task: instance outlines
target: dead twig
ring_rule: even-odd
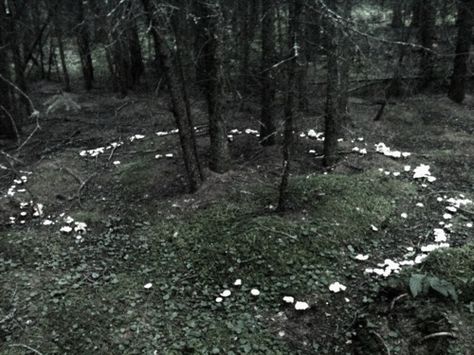
[[[0,153],[6,157],[8,162],[8,159],[14,160],[14,161],[23,165],[26,165],[25,162],[9,154],[2,150],[1,152],[0,150]]]
[[[396,303],[398,301],[408,296],[408,293],[404,293],[398,296],[393,299],[390,305],[390,310],[393,310]]]
[[[81,194],[83,190],[88,183],[89,182],[98,174],[96,173],[95,173],[90,176],[84,181],[83,182],[80,186],[77,193],[77,197],[79,205],[82,207],[81,196]]]
[[[16,85],[12,82],[0,74],[0,79],[1,79],[12,87],[22,96],[27,100],[30,106],[32,112],[33,112],[34,115],[37,111],[38,114],[40,112],[35,108],[34,104],[29,96],[22,90]]]
[[[391,355],[391,354],[390,350],[388,346],[381,335],[373,330],[369,332],[374,335],[384,347],[385,350],[387,355]]]
[[[71,171],[69,168],[65,167],[64,168],[60,168],[60,170],[64,170],[66,172],[71,176],[81,185],[83,182],[83,180]]]
[[[41,129],[41,127],[39,123],[39,112],[35,110],[32,114],[31,117],[34,117],[36,121],[36,126],[23,143],[17,148],[17,152],[19,152],[31,139],[37,131]]]
[[[110,162],[116,150],[119,146],[118,145],[114,145],[108,158],[109,163]]]
[[[421,341],[425,341],[430,339],[442,337],[449,337],[455,339],[458,337],[452,332],[435,332],[437,333],[430,334],[422,338]]]
[[[462,212],[467,214],[474,215],[474,211],[467,210],[462,208],[458,208],[458,210]]]
[[[289,238],[295,240],[297,239],[297,236],[289,234],[285,232],[279,230],[273,229],[267,227],[261,226],[263,225],[258,225],[258,229],[272,233],[279,234],[281,235]]]
[[[115,118],[121,110],[127,106],[133,103],[134,103],[133,99],[132,101],[128,101],[119,106],[116,110],[115,108]]]
[[[32,352],[38,355],[44,355],[41,352],[25,344],[10,344],[9,347],[21,347],[27,349]]]
[[[124,154],[132,155],[137,154],[145,154],[156,153],[164,149],[160,147],[161,148],[158,148],[150,150],[136,151],[132,151],[124,152]]]
[[[16,312],[16,308],[13,308],[10,312],[1,319],[0,320],[0,324],[2,324],[14,318]]]

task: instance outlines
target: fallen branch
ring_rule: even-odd
[[[119,106],[116,110],[115,108],[115,118],[121,110],[130,104],[134,103],[133,99],[132,101],[128,101]]]
[[[0,320],[0,324],[2,324],[14,318],[16,312],[16,308],[13,308],[12,311],[11,311],[5,316],[1,319]]]
[[[369,332],[374,335],[384,347],[387,355],[391,355],[391,354],[390,350],[388,346],[381,335],[373,330]]]
[[[398,296],[393,299],[390,306],[390,310],[393,310],[396,303],[398,301],[408,296],[408,293],[404,293]]]
[[[67,167],[63,168],[59,167],[60,171],[63,170],[69,174],[71,176],[81,185],[83,182],[83,180],[75,174],[68,168]]]
[[[96,176],[98,174],[96,173],[95,173],[90,176],[83,182],[79,188],[78,193],[77,191],[77,196],[79,204],[82,208],[81,198],[81,194],[83,189],[84,189],[88,182],[92,180],[92,178]]]
[[[12,82],[0,74],[0,79],[1,79],[5,82],[11,86],[17,91],[21,94],[20,95],[24,97],[28,102],[33,113],[31,114],[35,114],[35,112],[40,112],[35,108],[34,104],[29,96],[22,90],[16,85]]]
[[[458,210],[462,212],[467,214],[474,215],[474,211],[467,210],[465,209],[459,208]]]
[[[438,332],[426,336],[421,339],[421,341],[425,341],[430,339],[442,337],[449,337],[455,339],[458,337],[452,332]]]
[[[27,349],[32,352],[38,355],[44,355],[41,352],[25,344],[10,344],[9,347],[21,347]]]
[[[27,144],[37,131],[41,129],[41,127],[39,123],[39,112],[35,110],[32,114],[31,117],[35,117],[36,122],[36,126],[24,142],[17,148],[17,152],[19,151]]]
[[[110,162],[116,150],[119,146],[118,145],[114,145],[108,158],[109,163]]]

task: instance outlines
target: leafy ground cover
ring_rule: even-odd
[[[0,252],[0,352],[7,354],[29,353],[27,346],[43,354],[82,353],[178,354],[187,353],[258,353],[455,354],[472,352],[473,290],[472,204],[458,202],[473,200],[473,124],[470,114],[471,104],[456,107],[440,98],[417,97],[388,108],[383,121],[374,126],[370,107],[353,102],[354,131],[348,132],[341,144],[341,162],[331,171],[322,170],[318,154],[322,144],[310,130],[319,131],[313,117],[302,117],[295,157],[295,173],[291,180],[291,210],[283,214],[275,211],[280,160],[279,150],[255,148],[257,139],[249,127],[248,117],[237,116],[231,146],[236,168],[222,176],[210,174],[208,181],[196,195],[185,195],[175,136],[170,132],[169,113],[163,112],[161,101],[146,104],[143,98],[135,99],[117,114],[116,107],[124,105],[112,98],[100,98],[101,105],[84,96],[81,113],[67,113],[71,121],[60,121],[62,113],[49,116],[44,124],[59,127],[54,137],[33,139],[31,151],[24,153],[20,177],[6,170],[2,180]],[[130,115],[145,108],[154,113],[129,124]],[[421,179],[414,179],[415,169],[423,164],[430,166],[429,173]],[[32,196],[44,206],[41,215],[34,217],[36,207],[28,202]],[[92,126],[85,123],[84,112],[98,115]],[[12,179],[27,178],[16,186],[14,195],[9,194]],[[388,155],[374,147],[381,142],[392,149]],[[200,135],[200,148],[205,155],[206,136]],[[389,156],[395,151],[412,153],[406,157]],[[447,242],[451,248],[434,249]]]

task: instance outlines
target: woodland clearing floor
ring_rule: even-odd
[[[292,209],[283,215],[274,211],[281,165],[280,148],[260,148],[252,128],[256,129],[256,112],[250,105],[242,110],[229,109],[228,121],[234,168],[224,175],[208,173],[208,180],[195,195],[186,194],[176,135],[165,98],[157,100],[150,95],[131,96],[122,100],[97,92],[72,97],[82,106],[78,112],[57,111],[42,119],[42,127],[15,160],[16,177],[5,160],[0,163],[8,169],[0,171],[1,192],[0,211],[0,353],[4,354],[24,354],[30,347],[44,354],[173,354],[192,353],[345,354],[466,354],[474,352],[474,297],[473,204],[461,205],[452,213],[449,198],[474,199],[474,100],[470,96],[464,105],[456,105],[441,96],[416,96],[388,106],[381,122],[371,121],[378,107],[367,105],[363,99],[351,99],[353,126],[346,131],[341,147],[341,161],[329,172],[321,168],[322,142],[308,137],[308,131],[322,132],[321,112],[306,114],[299,119],[298,138],[294,155],[294,172],[290,184]],[[388,270],[387,261],[414,260],[426,246],[434,243],[434,228],[444,229],[451,249],[433,252],[425,262],[385,277],[365,272],[366,268]],[[194,103],[199,148],[205,164],[208,139],[203,124],[207,115]],[[375,152],[374,144],[382,142],[394,150],[411,153],[410,157],[397,159]],[[414,168],[427,163],[436,181],[414,180]],[[311,307],[301,312],[282,299],[289,295]],[[32,199],[44,205],[42,218],[33,217],[33,206],[23,205]],[[87,223],[87,233],[61,232],[61,227],[81,228],[75,222]],[[54,90],[37,88],[36,102],[44,102]],[[17,182],[14,196],[5,197],[14,180],[26,175],[26,182]],[[334,294],[328,287],[337,281],[348,288]],[[413,298],[417,279],[422,290]]]

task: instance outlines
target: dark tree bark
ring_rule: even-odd
[[[203,86],[208,107],[209,120],[210,150],[209,166],[211,170],[222,174],[228,170],[230,161],[226,127],[222,114],[223,108],[223,92],[222,57],[223,25],[221,9],[218,4],[214,5],[203,1],[198,1],[199,10],[199,15],[201,23],[201,33],[205,37],[202,42],[204,44],[201,51],[202,61],[204,65],[203,71],[205,74],[206,79],[202,86]]]
[[[283,211],[288,208],[288,184],[290,172],[291,158],[291,150],[293,143],[294,113],[294,102],[297,95],[297,87],[296,82],[298,65],[297,62],[298,56],[300,55],[299,50],[301,40],[300,35],[300,16],[302,8],[302,0],[292,0],[290,4],[290,20],[288,37],[289,43],[289,50],[292,57],[288,64],[288,90],[285,105],[285,122],[283,146],[283,172],[279,190],[279,197],[278,210]]]
[[[413,1],[411,10],[412,12],[412,17],[411,26],[416,28],[420,26],[422,19],[422,4],[424,0],[411,0]]]
[[[392,0],[392,14],[391,27],[395,28],[399,28],[403,27],[403,0]]]
[[[274,56],[274,48],[275,44],[274,39],[274,4],[272,0],[262,0],[262,13],[261,36],[262,47],[261,74],[261,114],[260,137],[261,144],[267,146],[275,144],[276,139],[275,124],[273,114],[273,107],[275,91],[273,72],[272,68]]]
[[[46,77],[47,80],[51,80],[51,75],[53,67],[56,63],[56,48],[53,39],[52,35],[49,40],[49,47],[48,64],[48,68],[47,72]]]
[[[241,33],[239,34],[240,44],[240,86],[241,90],[244,94],[248,92],[249,87],[250,73],[249,67],[250,63],[250,50],[253,39],[254,28],[254,24],[252,20],[253,12],[257,10],[256,0],[249,1],[239,1],[239,12],[241,20]]]
[[[134,18],[135,15],[132,6],[132,1],[128,1],[127,6],[128,21],[127,32],[128,45],[130,60],[129,70],[130,72],[130,84],[133,86],[139,84],[141,76],[144,74],[145,68],[143,61],[142,53],[136,20]]]
[[[338,96],[339,96],[339,101],[338,105],[341,113],[341,118],[344,122],[344,124],[348,124],[350,120],[349,107],[349,93],[350,75],[351,63],[353,56],[352,44],[348,34],[338,29],[338,35],[341,39],[340,54],[341,59],[339,78],[340,84]],[[345,0],[340,11],[343,15],[345,19],[350,20],[352,15],[353,0]]]
[[[326,17],[324,21],[325,27],[325,45],[327,60],[327,92],[325,114],[325,125],[324,158],[323,162],[326,167],[333,165],[337,160],[338,136],[340,132],[340,111],[338,106],[340,102],[339,97],[339,74],[338,51],[338,31],[332,18]],[[333,8],[336,0],[330,0],[327,4]]]
[[[178,128],[182,151],[190,190],[194,192],[199,188],[203,181],[203,176],[199,162],[192,122],[189,111],[187,108],[188,104],[183,93],[182,83],[180,83],[180,76],[177,70],[176,65],[172,60],[171,53],[163,35],[159,31],[151,7],[150,0],[142,0],[142,4],[146,15],[150,24],[151,33],[154,39],[157,52],[168,86],[175,119]]]
[[[64,83],[64,91],[68,92],[71,91],[71,88],[69,72],[67,67],[67,63],[65,57],[64,46],[62,34],[60,29],[56,27],[56,34],[58,45],[59,54]]]
[[[420,70],[421,82],[420,80],[419,89],[423,90],[429,87],[433,80],[435,63],[435,56],[433,52],[436,39],[436,8],[433,0],[421,0],[421,9],[420,11],[422,15],[420,26],[420,42],[423,48],[421,51]]]
[[[466,78],[468,71],[468,63],[470,52],[472,37],[473,33],[472,29],[474,22],[474,1],[470,0],[460,0],[458,7],[458,17],[457,24],[458,28],[457,43],[454,61],[453,71],[448,97],[455,102],[462,103],[465,97],[466,82]]]
[[[79,1],[75,1],[76,5],[76,13],[77,35],[77,39],[79,54],[81,62],[85,86],[86,90],[91,90],[93,86],[94,74],[90,42],[90,37],[87,25],[85,21],[85,11],[84,6],[82,0],[77,0]]]
[[[128,55],[128,51],[124,42],[125,38],[118,33],[112,36],[113,46],[114,72],[116,77],[116,81],[118,85],[118,90],[122,98],[126,96],[128,91],[129,86],[129,64],[127,56]]]
[[[308,11],[305,16],[303,13],[299,16],[303,19],[303,23],[299,25],[299,38],[297,43],[300,47],[299,50],[299,56],[298,60],[299,66],[296,72],[297,79],[296,79],[298,106],[299,111],[305,111],[308,107],[308,97],[307,93],[308,89],[307,80],[309,65],[309,61],[311,60],[310,47],[308,41],[308,39],[312,30],[313,19],[313,14]]]
[[[9,65],[8,61],[9,57],[7,49],[8,48],[8,44],[6,40],[7,26],[8,21],[3,0],[0,4],[0,83],[0,137],[10,139],[18,138],[13,119],[14,109],[13,98],[11,94],[11,88],[6,80],[10,80]]]
[[[193,12],[195,13],[196,19],[194,24],[195,36],[194,44],[193,48],[194,52],[195,72],[195,76],[197,85],[205,89],[207,81],[206,64],[206,60],[205,56],[203,52],[207,43],[208,37],[206,33],[206,20],[202,18],[205,14],[204,4],[202,4],[200,0],[195,0],[197,1],[193,1]]]
[[[14,83],[23,93],[27,93],[27,86],[25,74],[25,62],[22,57],[20,35],[24,32],[19,29],[18,23],[25,10],[24,6],[20,8],[17,2],[10,1],[5,4],[6,7],[8,3],[9,14],[5,16],[4,27],[5,25],[4,37],[5,45],[10,49],[11,57],[11,61],[13,62],[14,76]],[[14,114],[16,125],[21,126],[24,118],[30,114],[30,103],[24,95],[19,96],[18,100],[14,99],[13,91],[11,91],[12,109]]]

